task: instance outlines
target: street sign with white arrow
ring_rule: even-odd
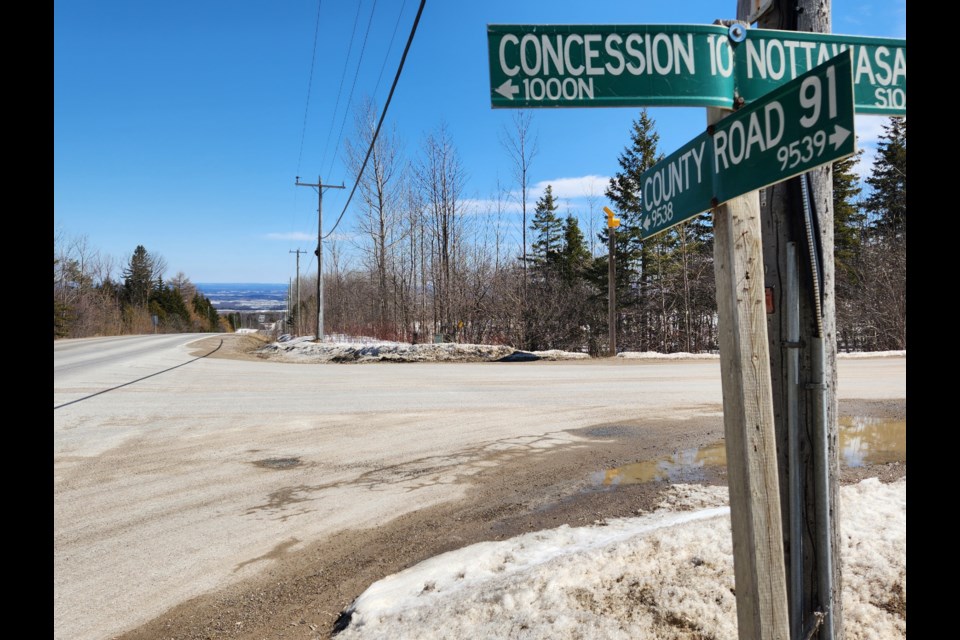
[[[493,108],[638,106],[643,105],[732,107],[734,99],[734,59],[726,27],[715,25],[488,25],[488,46],[492,104]]]
[[[761,99],[765,94],[846,50],[854,52],[855,112],[898,116],[906,114],[906,41],[902,39],[736,28],[743,37],[734,37],[729,28],[717,25],[488,25],[488,46],[491,106],[495,108],[650,106],[697,106],[731,108]],[[764,0],[753,0],[761,11]]]
[[[745,33],[745,40],[736,46],[736,94],[748,104],[762,97],[777,86],[798,76],[844,51],[850,50],[853,55],[854,101],[856,114],[906,115],[906,40],[900,39],[756,29],[748,29]]]
[[[758,99],[749,106],[731,114],[642,174],[640,179],[642,212],[640,223],[642,237],[648,238],[733,198],[781,181],[852,154],[855,150],[852,54],[847,51]]]

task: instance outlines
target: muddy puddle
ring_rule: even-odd
[[[710,470],[726,466],[726,454],[724,442],[720,441],[706,446],[679,450],[671,455],[594,472],[590,475],[591,485],[605,487],[661,481],[676,483],[696,482],[705,480]],[[906,441],[905,420],[894,420],[855,416],[839,418],[840,456],[840,466],[850,468],[899,462],[906,463]]]

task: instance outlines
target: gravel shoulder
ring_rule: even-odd
[[[373,529],[343,531],[295,552],[288,551],[285,543],[277,543],[271,567],[256,577],[180,605],[147,624],[119,637],[129,639],[200,638],[329,638],[339,613],[374,581],[438,554],[481,541],[504,539],[521,533],[567,525],[580,526],[608,518],[631,516],[654,508],[667,485],[666,481],[605,487],[590,478],[596,472],[671,454],[680,449],[709,446],[723,440],[723,423],[718,415],[689,419],[621,421],[614,425],[596,425],[573,432],[591,439],[587,442],[549,448],[530,457],[499,458],[492,452],[489,469],[462,482],[469,483],[466,498],[405,514]],[[253,360],[265,359],[252,352],[266,341],[256,335],[228,336],[217,349],[220,338],[210,338],[191,344],[192,355]],[[905,420],[906,400],[849,400],[840,402],[840,415]],[[886,482],[906,476],[905,463],[842,470],[841,482],[848,483],[875,476]],[[725,485],[725,467],[707,470],[698,482]]]

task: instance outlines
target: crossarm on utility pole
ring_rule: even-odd
[[[295,182],[296,186],[301,186],[316,187],[318,194],[318,237],[317,248],[315,252],[318,259],[318,264],[317,287],[316,291],[318,311],[317,312],[317,321],[316,342],[322,342],[324,337],[323,304],[323,262],[322,241],[323,237],[322,228],[322,204],[323,190],[331,188],[344,189],[345,185],[326,185],[322,183],[322,179],[318,176],[318,183],[314,184],[300,182],[298,175]]]

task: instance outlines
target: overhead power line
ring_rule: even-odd
[[[371,9],[360,52],[354,77],[339,129],[337,141],[327,169],[327,174],[329,174],[337,154],[337,149],[339,149],[346,120],[351,106],[356,84],[362,63],[374,14],[376,8],[377,0],[374,0]]]
[[[420,0],[419,7],[400,61],[380,118],[357,177],[342,211],[330,232],[322,237],[324,239],[330,236],[335,231],[346,211],[358,186],[379,134],[401,74],[408,53],[417,29],[418,24],[425,4],[425,0]]]
[[[318,0],[318,6],[311,60],[308,84],[308,89],[299,150],[297,168],[297,174],[301,173],[300,172],[307,123],[312,86],[312,82],[316,58],[316,52],[321,11],[322,0]]]
[[[334,110],[331,120],[331,125],[325,143],[320,165],[322,167],[325,161],[330,139],[335,122],[349,61],[352,50],[353,43],[355,39],[356,29],[358,23],[362,2],[358,2],[356,16],[351,34],[351,38],[344,64],[343,72],[341,78]]]
[[[372,95],[376,96],[377,91],[391,51],[395,37],[399,27],[400,21],[406,4],[406,0],[404,0],[401,5],[393,31],[388,45],[386,54],[379,73]]]

